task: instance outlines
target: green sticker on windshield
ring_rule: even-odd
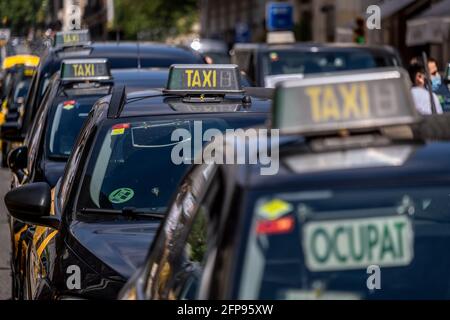
[[[128,188],[119,188],[110,193],[109,197],[108,198],[111,203],[119,204],[122,203],[129,201],[134,196],[134,192],[132,189]]]

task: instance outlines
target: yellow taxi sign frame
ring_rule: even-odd
[[[410,90],[411,84],[407,72],[400,68],[379,68],[368,70],[311,75],[299,80],[286,80],[277,85],[273,102],[272,115],[272,128],[279,129],[281,133],[288,134],[319,135],[345,130],[368,129],[380,127],[411,124],[418,122],[420,117],[414,105]]]
[[[240,74],[238,67],[236,65],[228,64],[178,64],[170,66],[169,75],[166,89],[162,90],[166,93],[185,94],[183,95],[196,94],[215,94],[238,93],[242,93]]]
[[[91,43],[89,30],[85,29],[84,30],[80,30],[62,31],[56,33],[54,40],[54,46],[57,47],[66,47],[83,45],[87,45]]]
[[[30,55],[14,55],[16,56],[11,56],[4,58],[2,66],[3,70],[12,68],[18,65],[23,65],[27,67],[35,67],[35,68],[39,65],[40,59],[38,56]]]
[[[66,81],[86,81],[90,80],[94,81],[111,80],[112,78],[109,63],[107,59],[66,59],[68,60],[63,60],[61,64],[60,75],[61,80]]]

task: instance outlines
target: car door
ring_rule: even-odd
[[[64,251],[59,246],[64,245],[65,229],[67,231],[66,220],[61,219],[62,223],[58,230],[46,227],[38,226],[35,227],[32,244],[29,248],[27,255],[27,293],[29,298],[34,299],[52,298],[58,294],[58,285],[66,282],[61,281],[65,273],[57,268],[61,265],[60,261],[60,253]],[[89,150],[89,142],[95,133],[95,119],[94,112],[91,112],[87,119],[73,150],[72,155],[66,167],[66,173],[59,181],[55,188],[52,189],[52,199],[51,214],[58,216],[61,218],[69,195],[69,190],[74,186],[76,174],[81,170],[84,162],[82,160],[86,155],[85,149],[87,145]],[[66,209],[70,212],[70,208]]]
[[[183,181],[179,188],[176,198],[172,203],[169,209],[164,223],[161,227],[151,251],[147,266],[149,273],[147,281],[146,297],[150,299],[194,299],[197,292],[199,282],[203,269],[204,257],[214,242],[206,242],[214,232],[216,225],[211,217],[215,216],[209,209],[211,200],[219,194],[218,184],[210,185],[213,165],[204,164],[196,167]]]

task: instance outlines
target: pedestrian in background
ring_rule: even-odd
[[[433,58],[428,58],[428,68],[432,85],[432,90],[437,96],[445,112],[446,111],[450,111],[450,91],[447,85],[443,80],[442,76],[439,72],[437,60]]]
[[[415,63],[410,65],[408,70],[413,86],[411,90],[416,109],[422,114],[432,114],[432,108],[430,98],[430,93],[426,88],[425,73],[425,69],[423,65],[419,63]],[[435,103],[436,111],[439,114],[443,113],[442,107],[437,96],[433,92],[434,105]]]

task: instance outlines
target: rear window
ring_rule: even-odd
[[[47,132],[46,145],[47,155],[49,159],[66,161],[71,153],[71,151],[81,129],[93,105],[103,95],[93,95],[93,96],[58,99],[53,106],[49,116],[49,129]]]
[[[307,74],[353,70],[392,66],[399,65],[393,55],[381,55],[363,51],[345,52],[302,52],[290,50],[274,50],[263,55],[263,69],[265,75],[298,74]]]
[[[446,274],[437,270],[450,262],[441,258],[440,250],[448,246],[448,236],[435,237],[429,243],[425,234],[421,239],[417,235],[418,224],[428,224],[433,221],[446,226],[450,221],[448,210],[450,206],[449,187],[422,187],[389,188],[354,190],[335,190],[329,189],[300,191],[281,193],[252,193],[248,210],[252,217],[247,238],[243,247],[243,268],[240,277],[238,298],[243,299],[311,299],[328,298],[335,299],[386,298],[395,299],[424,298],[448,291],[447,284],[440,281]],[[366,287],[367,269],[371,265],[379,266],[382,271],[382,290],[371,291]],[[427,280],[422,279],[428,264],[437,268],[431,273],[427,273]],[[439,266],[435,264],[434,256],[440,261]],[[423,290],[430,286],[435,290]],[[416,257],[421,256],[423,261],[418,261]],[[422,250],[420,255],[416,251]]]

